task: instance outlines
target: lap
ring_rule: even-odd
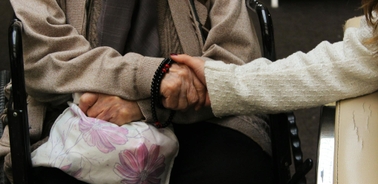
[[[264,183],[271,183],[272,175],[272,161],[270,156],[264,152],[258,144],[244,134],[234,130],[214,124],[201,122],[201,123],[186,125],[174,125],[175,131],[179,141],[180,147],[179,153],[175,161],[171,175],[171,183],[176,184],[195,183],[199,184],[204,183],[208,184],[215,183],[219,184],[224,183],[236,183],[241,184],[246,183],[250,184],[255,183],[263,184]]]
[[[86,184],[85,182],[81,181],[78,180],[71,176],[67,174],[61,170],[57,168],[45,167],[34,167],[32,171],[33,173],[33,182],[31,183],[42,184],[52,184],[50,183],[59,184]]]
[[[172,170],[171,177],[171,184],[213,184],[231,183],[246,184],[257,184],[271,183],[272,175],[272,170],[271,157],[264,152],[258,144],[248,137],[237,131],[211,123],[206,123],[205,122],[187,125],[173,125],[180,144],[180,149]],[[52,180],[58,180],[64,182],[68,180],[72,183],[84,183],[70,177],[60,170],[49,168],[38,168],[33,172],[42,173],[42,177],[38,178],[41,183],[48,183]]]

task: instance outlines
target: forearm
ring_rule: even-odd
[[[128,100],[138,100],[150,97],[150,86],[153,73],[162,59],[156,58],[148,58],[135,54],[128,54],[124,56],[120,56],[115,53],[113,54],[106,51],[107,49],[97,48],[82,54],[70,60],[56,60],[55,53],[48,55],[40,60],[36,63],[25,60],[25,72],[27,91],[29,94],[40,100],[45,100],[49,101],[50,95],[52,99],[56,94],[65,94],[77,92],[94,92],[115,95]],[[115,57],[108,57],[108,54],[113,55],[118,55]],[[112,48],[108,51],[113,52]]]
[[[56,3],[55,1],[47,1],[35,0],[31,1],[19,0],[13,0],[12,5],[18,18],[23,22],[23,41],[26,85],[28,94],[40,101],[47,102],[58,100],[63,95],[78,92],[95,92],[116,95],[129,100],[135,100],[149,98],[150,85],[153,74],[157,67],[163,58],[154,58],[144,57],[138,54],[130,53],[123,56],[110,47],[100,47],[92,49],[88,41],[81,35],[77,31],[72,25],[66,23],[66,18],[64,13]]]
[[[205,66],[205,71],[206,79],[213,111],[216,116],[223,116],[233,114],[268,113],[273,113],[317,106],[342,99],[352,97],[369,93],[377,90],[378,76],[378,68],[373,57],[368,57],[354,58],[360,54],[353,52],[367,52],[362,49],[364,48],[350,47],[354,49],[344,51],[345,46],[341,43],[331,44],[324,42],[312,51],[306,54],[298,52],[284,59],[272,62],[262,58],[244,66],[226,65],[224,66],[214,62],[208,62]],[[366,53],[367,57],[372,53]]]

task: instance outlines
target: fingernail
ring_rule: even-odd
[[[175,53],[170,53],[171,56],[177,56],[177,54]]]

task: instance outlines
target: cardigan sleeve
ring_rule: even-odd
[[[346,32],[343,41],[332,44],[325,41],[321,43],[311,51],[307,53],[297,52],[286,58],[272,62],[266,59],[261,58],[242,66],[221,64],[213,61],[206,62],[205,67],[205,75],[213,112],[217,116],[222,116],[234,114],[269,113],[275,113],[283,111],[288,111],[317,106],[343,99],[371,93],[378,89],[378,67],[374,49],[368,47],[363,44],[364,39],[372,36],[371,31],[366,25],[360,29],[354,28],[349,28]]]
[[[88,91],[116,95],[129,100],[136,100],[149,98],[150,86],[153,74],[163,58],[155,58],[147,57],[134,53],[129,53],[123,56],[113,49],[109,47],[100,47],[92,48],[87,40],[71,25],[66,23],[67,20],[64,13],[60,8],[56,1],[32,0],[10,0],[16,15],[23,23],[23,33],[22,33],[25,68],[26,87],[27,93],[39,101],[44,102],[49,102],[58,101],[70,94],[76,92],[84,92]]]

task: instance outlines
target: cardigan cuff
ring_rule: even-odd
[[[228,115],[237,114],[237,112],[232,113],[232,108],[229,107],[229,104],[233,104],[235,94],[232,87],[234,82],[235,82],[234,70],[237,65],[231,64],[226,64],[221,61],[205,61],[205,77],[208,91],[211,103],[211,107],[213,112],[216,117],[219,117]]]

